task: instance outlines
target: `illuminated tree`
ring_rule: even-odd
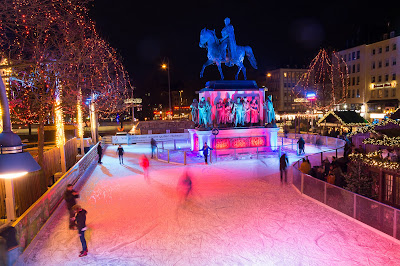
[[[296,85],[293,89],[293,93],[296,98],[307,99],[307,94],[315,93],[316,100],[312,101],[305,100],[301,102],[309,108],[325,112],[333,109],[335,105],[340,104],[344,102],[348,85],[348,73],[346,64],[337,53],[333,52],[330,56],[325,49],[321,49],[315,58],[311,62],[306,73],[303,74]]]
[[[90,95],[96,95],[94,101],[99,101],[100,112],[107,115],[123,107],[122,103],[129,84],[129,79],[115,51],[96,32],[94,23],[87,17],[89,0],[3,0],[0,12],[0,49],[2,56],[8,59],[13,70],[12,84],[13,96],[10,100],[10,107],[13,113],[19,120],[30,124],[39,122],[38,135],[38,144],[39,163],[42,163],[44,140],[44,122],[54,117],[54,106],[57,96],[64,112],[74,115],[77,111],[77,100],[81,93],[84,99]]]

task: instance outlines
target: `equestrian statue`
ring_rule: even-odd
[[[234,30],[233,26],[230,23],[230,19],[225,17],[225,26],[221,32],[222,38],[218,39],[215,33],[215,30],[210,30],[205,28],[201,31],[200,36],[200,40],[199,47],[207,49],[207,56],[208,60],[203,66],[200,75],[201,79],[203,77],[204,69],[208,66],[212,64],[216,64],[220,73],[221,79],[222,81],[224,78],[221,66],[222,63],[229,67],[236,65],[238,66],[238,71],[235,77],[237,81],[239,74],[242,70],[244,77],[245,81],[247,78],[246,73],[246,69],[243,63],[245,55],[246,55],[251,65],[255,69],[257,69],[257,63],[252,50],[250,46],[240,46],[236,45]]]

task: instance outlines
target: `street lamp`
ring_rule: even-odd
[[[16,219],[15,210],[15,201],[14,194],[13,179],[19,177],[26,175],[28,172],[32,172],[40,170],[40,166],[38,164],[29,153],[23,151],[23,145],[19,136],[11,131],[11,124],[8,100],[7,97],[5,86],[0,75],[0,105],[2,109],[3,131],[0,135],[0,178],[5,179],[6,201],[6,206],[7,220],[11,221]]]
[[[162,68],[167,70],[168,80],[168,85],[169,101],[169,111],[172,118],[171,98],[170,83],[170,67],[169,58],[167,58],[167,64],[162,64]]]

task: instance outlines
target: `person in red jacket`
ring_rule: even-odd
[[[140,159],[139,164],[142,168],[143,169],[144,177],[147,182],[149,182],[148,170],[149,166],[149,162],[148,158],[144,155],[142,155],[142,157]]]
[[[82,250],[80,253],[79,257],[81,257],[86,256],[88,252],[86,240],[84,234],[87,229],[86,226],[86,217],[87,211],[83,209],[80,205],[76,204],[78,205],[74,205],[72,209],[75,211],[75,217],[73,217],[74,222],[75,221],[82,246]]]

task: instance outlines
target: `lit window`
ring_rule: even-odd
[[[284,73],[284,77],[286,78],[287,77],[287,73],[285,71]]]
[[[392,201],[392,197],[393,179],[393,175],[387,174],[385,174],[384,177],[385,184],[384,185],[384,200],[387,201],[391,202]]]

